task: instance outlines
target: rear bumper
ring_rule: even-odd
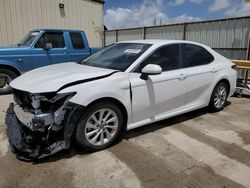
[[[238,72],[234,71],[229,79],[230,85],[230,91],[228,96],[230,97],[231,96],[235,93],[236,89],[237,77],[237,73]]]

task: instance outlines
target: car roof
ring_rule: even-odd
[[[202,46],[206,46],[205,45],[195,42],[184,40],[171,40],[155,39],[147,39],[143,40],[138,40],[122,41],[117,43],[140,43],[145,44],[160,45],[170,44],[179,43],[185,43],[194,44]]]

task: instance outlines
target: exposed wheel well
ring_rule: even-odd
[[[229,81],[227,79],[223,79],[218,82],[217,84],[221,82],[227,85],[228,88],[228,92],[230,92],[230,84]],[[228,93],[229,94],[229,93]]]
[[[122,113],[124,116],[124,123],[123,127],[125,131],[126,129],[126,127],[128,119],[128,114],[126,109],[124,105],[118,100],[114,98],[108,97],[104,97],[106,98],[101,98],[94,101],[89,104],[86,108],[87,108],[92,105],[97,103],[105,101],[109,101],[115,103],[119,108],[122,112]]]
[[[8,65],[0,65],[0,69],[5,69],[13,71],[17,76],[20,76],[21,75],[20,71],[18,71],[15,67]]]

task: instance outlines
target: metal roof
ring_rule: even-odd
[[[105,2],[105,0],[90,0],[92,1],[104,4]]]
[[[69,32],[85,32],[83,30],[79,30],[75,29],[77,30],[73,29],[54,29],[50,28],[52,29],[35,29],[31,31],[38,31],[53,32],[58,32],[62,31]]]

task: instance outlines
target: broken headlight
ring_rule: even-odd
[[[61,124],[64,119],[65,114],[67,110],[67,106],[69,99],[76,93],[63,93],[61,94],[57,94],[53,96],[50,94],[35,94],[25,95],[26,97],[25,98],[29,101],[22,101],[20,100],[24,99],[19,96],[15,96],[18,105],[14,106],[14,110],[18,119],[26,126],[33,131],[40,131],[44,132],[45,128],[48,126],[53,130],[57,131],[61,129],[62,128]]]

